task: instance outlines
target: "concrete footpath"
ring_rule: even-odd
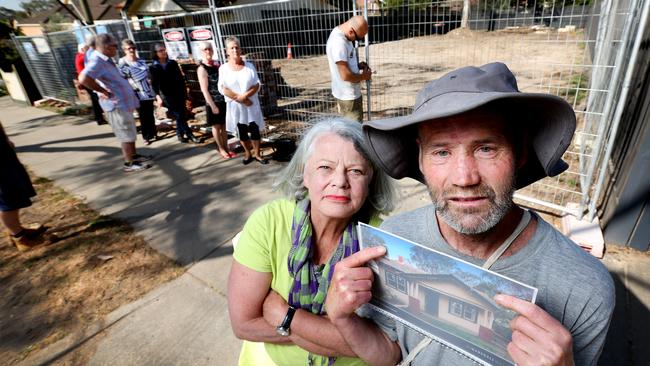
[[[16,144],[20,159],[38,176],[49,178],[66,191],[83,199],[88,205],[102,214],[123,218],[156,250],[186,266],[187,272],[178,278],[148,293],[144,297],[109,314],[103,322],[91,326],[82,334],[69,337],[33,355],[21,364],[30,365],[47,364],[87,343],[96,342],[96,350],[87,364],[94,365],[236,365],[241,342],[232,335],[227,312],[227,276],[231,266],[232,238],[242,227],[246,219],[255,208],[276,197],[270,188],[273,176],[283,165],[272,161],[267,167],[259,164],[241,165],[241,159],[222,160],[213,149],[178,143],[175,138],[160,140],[145,148],[138,137],[138,153],[154,155],[154,167],[146,171],[126,174],[121,169],[122,160],[119,146],[108,125],[99,126],[85,118],[65,116],[15,103],[6,96],[0,100],[0,119],[12,141]],[[650,320],[650,254],[611,249],[604,260],[615,280],[617,287],[617,309],[600,365],[650,365],[650,348],[646,347],[645,330]],[[430,202],[424,186],[409,179],[400,181],[401,200],[398,211],[420,207]]]
[[[138,153],[155,155],[153,168],[143,172],[125,173],[121,170],[122,161],[119,146],[108,125],[101,126],[84,118],[65,116],[15,103],[10,98],[0,98],[0,120],[17,149],[21,161],[37,175],[51,179],[68,192],[82,198],[94,209],[103,214],[125,219],[154,249],[188,267],[185,274],[148,294],[142,299],[116,310],[91,335],[107,327],[90,365],[132,365],[155,364],[196,365],[235,365],[241,343],[232,334],[227,313],[226,282],[231,263],[231,239],[242,227],[246,219],[255,208],[276,196],[269,190],[273,174],[283,166],[272,161],[267,167],[259,164],[241,165],[241,158],[222,160],[213,149],[180,143],[174,138],[157,141],[146,148],[138,136]],[[31,357],[26,364],[39,364],[54,359],[78,340],[68,340]]]

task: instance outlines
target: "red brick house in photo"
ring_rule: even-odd
[[[481,338],[486,341],[492,341],[494,336],[492,327],[497,306],[492,299],[468,286],[453,275],[447,274],[429,274],[405,263],[401,257],[398,261],[377,260],[379,273],[378,279],[383,289],[379,295],[381,300],[408,311],[414,316],[427,323],[432,317],[437,320],[454,326]]]

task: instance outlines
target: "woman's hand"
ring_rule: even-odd
[[[162,97],[161,99],[160,95],[156,95],[156,105],[158,108],[162,107],[164,103],[163,102]]]
[[[263,317],[269,324],[273,326],[277,326],[281,324],[287,312],[289,304],[276,292],[274,290],[270,290],[264,301],[263,306]]]
[[[212,113],[216,115],[220,113],[220,111],[217,105],[213,103],[214,104],[210,104],[210,108],[212,112]]]
[[[251,106],[252,104],[252,103],[246,94],[237,94],[236,98],[234,98],[237,102],[245,105],[246,106]]]
[[[363,266],[370,260],[382,257],[386,252],[385,247],[379,246],[362,250],[342,260],[336,264],[325,305],[330,319],[353,353],[370,365],[396,365],[401,358],[401,350],[397,343],[390,340],[374,323],[355,314],[356,309],[370,300],[373,279],[374,275],[371,269]]]
[[[364,266],[368,261],[385,255],[386,251],[386,247],[381,246],[364,249],[342,260],[336,264],[330,285],[325,305],[330,319],[336,324],[336,320],[346,319],[352,316],[358,307],[370,301],[372,296],[371,291],[374,278],[373,271],[369,268]]]

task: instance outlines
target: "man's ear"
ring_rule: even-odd
[[[521,169],[526,163],[528,161],[529,155],[529,149],[527,145],[527,140],[524,140],[523,144],[521,145],[517,154],[517,160],[516,165],[517,169]]]
[[[423,172],[422,165],[422,150],[421,141],[419,137],[418,138],[417,136],[416,141],[418,148],[418,163],[420,172]]]

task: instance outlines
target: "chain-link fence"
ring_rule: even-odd
[[[579,122],[574,140],[564,157],[571,165],[568,171],[554,178],[547,178],[516,193],[517,198],[555,211],[571,213],[580,216],[587,212],[594,215],[597,195],[602,188],[611,136],[617,132],[620,107],[618,101],[625,96],[625,81],[633,61],[650,0],[523,1],[472,0],[467,19],[463,18],[463,1],[368,1],[357,10],[355,1],[282,0],[246,5],[207,9],[201,12],[180,14],[132,21],[120,21],[107,27],[119,39],[129,37],[135,40],[140,57],[150,61],[153,44],[163,41],[163,30],[186,29],[186,36],[194,27],[209,26],[214,31],[216,47],[222,50],[225,36],[237,36],[248,59],[254,61],[264,85],[260,93],[271,134],[290,134],[299,137],[314,117],[336,112],[336,105],[330,93],[330,79],[325,52],[326,41],[332,29],[355,14],[363,14],[368,20],[370,32],[358,49],[360,60],[367,61],[373,69],[373,81],[363,87],[366,118],[375,119],[410,113],[417,91],[428,81],[458,67],[498,61],[505,62],[515,73],[521,91],[550,93],[565,98],[574,108]],[[15,37],[22,56],[31,68],[43,95],[65,99],[71,86],[69,70],[76,43],[68,32],[58,32],[43,38]],[[198,90],[192,59],[184,66],[190,89]],[[198,105],[203,101],[199,92],[189,95]],[[47,52],[38,43],[49,44],[51,51]],[[225,54],[217,51],[217,56],[223,61]]]

